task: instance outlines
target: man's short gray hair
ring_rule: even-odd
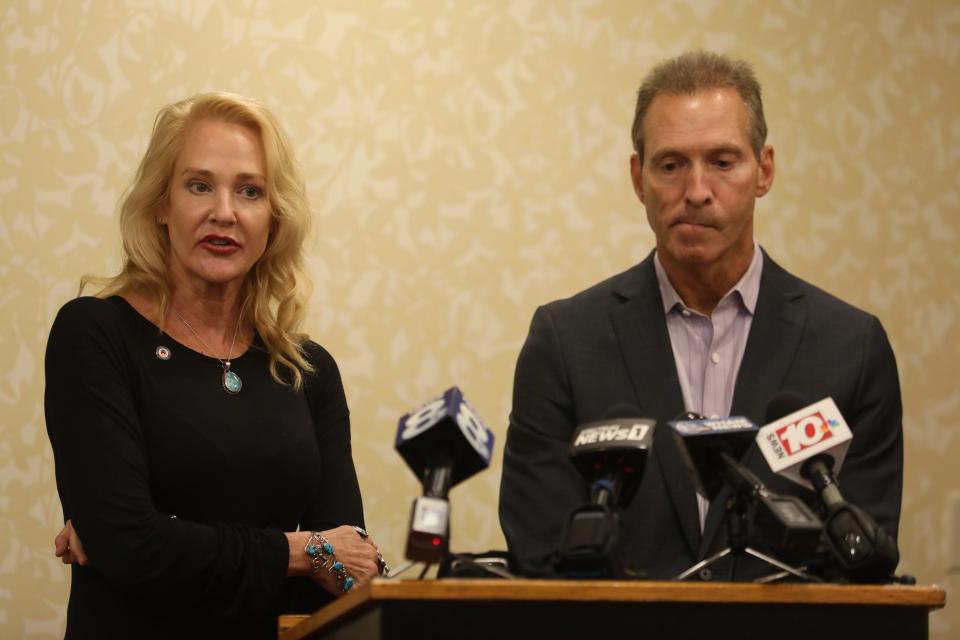
[[[761,87],[750,65],[743,60],[735,60],[720,54],[704,51],[685,53],[660,63],[647,74],[639,90],[632,128],[632,137],[634,148],[642,162],[644,155],[644,141],[643,120],[654,98],[660,94],[689,95],[708,89],[734,88],[745,103],[749,114],[748,133],[755,156],[759,159],[767,134],[761,96]]]

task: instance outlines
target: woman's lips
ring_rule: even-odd
[[[216,254],[225,255],[233,253],[240,249],[239,244],[231,238],[216,236],[207,236],[201,240],[200,245],[206,250]]]

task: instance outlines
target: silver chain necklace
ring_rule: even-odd
[[[210,353],[215,358],[219,361],[223,368],[222,382],[222,386],[225,392],[232,395],[238,394],[242,387],[242,381],[236,373],[230,370],[231,366],[230,355],[233,351],[235,345],[235,341],[239,331],[240,317],[238,319],[233,338],[226,359],[222,359],[214,355],[213,351],[202,338],[176,309],[172,309],[178,318]]]

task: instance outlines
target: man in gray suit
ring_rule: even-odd
[[[656,249],[639,264],[572,297],[538,308],[517,364],[500,497],[500,519],[509,546],[527,574],[549,574],[568,512],[588,501],[588,488],[566,454],[576,426],[605,418],[610,408],[628,403],[660,424],[639,490],[621,519],[621,561],[640,575],[658,579],[670,578],[727,545],[723,521],[724,492],[710,503],[697,494],[665,424],[686,410],[711,416],[743,415],[762,425],[769,400],[786,389],[812,402],[831,395],[846,419],[854,436],[838,480],[845,496],[896,537],[902,490],[902,443],[900,390],[893,352],[878,319],[783,271],[756,243],[752,234],[755,200],[769,192],[774,180],[774,150],[768,145],[759,84],[748,64],[700,51],[668,60],[651,71],[640,88],[633,127],[632,182],[656,237]],[[813,494],[773,475],[754,446],[743,460],[775,492],[796,494],[814,504]],[[748,561],[737,564],[736,579],[756,577],[770,568]],[[727,577],[723,563],[699,578]]]

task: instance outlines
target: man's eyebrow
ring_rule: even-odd
[[[651,155],[650,160],[651,164],[655,164],[667,157],[672,156],[681,156],[686,155],[678,150],[673,148],[664,148],[659,150],[655,153]]]
[[[721,154],[731,154],[742,157],[745,153],[744,149],[737,145],[731,144],[720,144],[706,149],[705,155],[710,156],[715,156]],[[650,160],[651,164],[655,164],[667,157],[673,156],[682,157],[687,157],[687,153],[678,149],[667,147],[659,150],[650,156]]]
[[[745,150],[739,146],[735,145],[728,145],[724,144],[708,149],[708,155],[726,154],[727,153],[739,156],[744,156]]]

